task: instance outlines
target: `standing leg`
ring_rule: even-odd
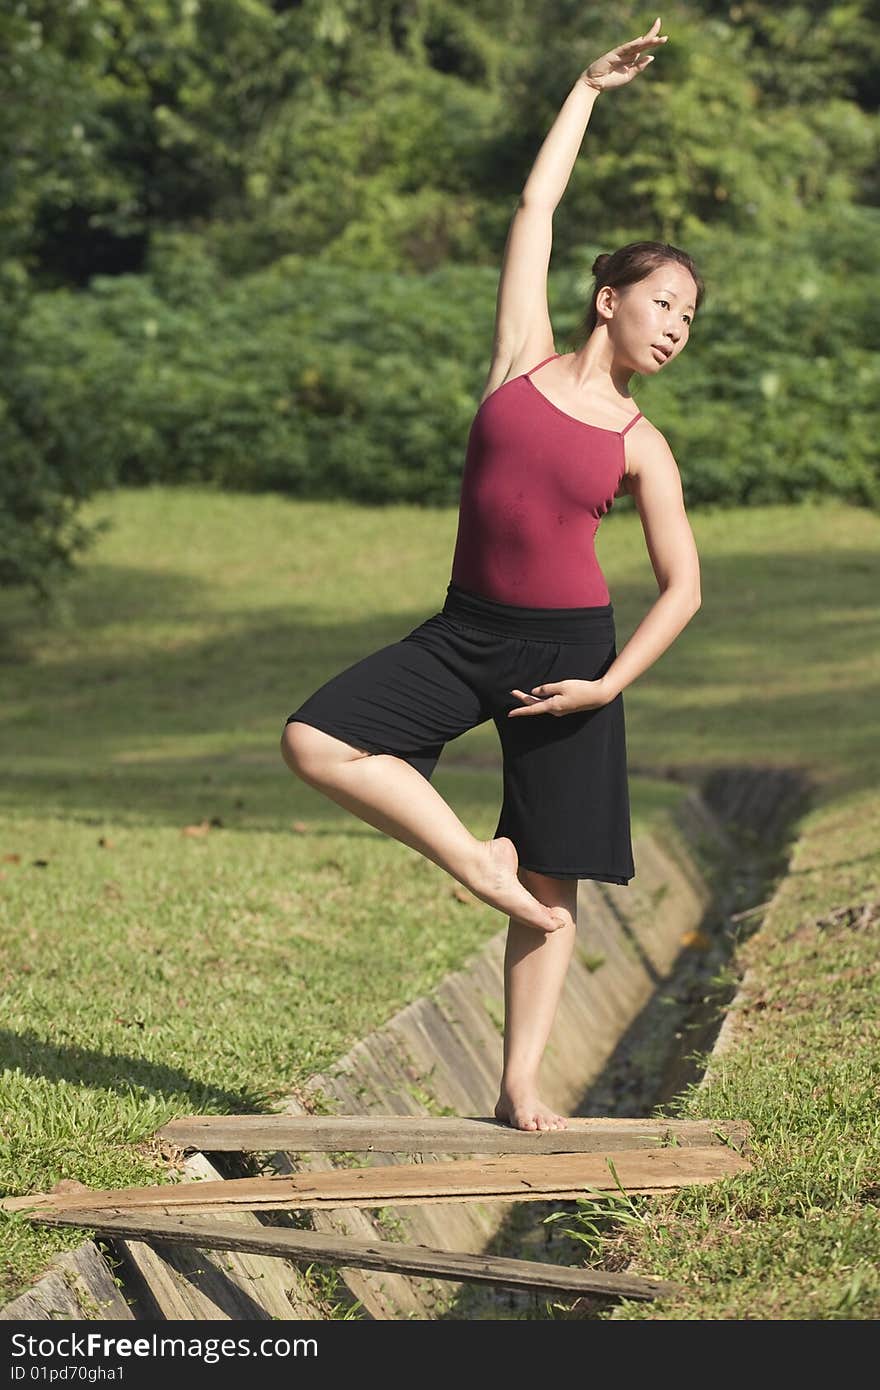
[[[567,925],[547,936],[540,936],[514,919],[510,918],[504,966],[505,1010],[504,1063],[496,1117],[516,1128],[528,1130],[549,1130],[566,1128],[566,1119],[538,1099],[540,1065],[553,1023],[576,937],[578,880],[557,879],[521,867],[518,874],[533,895],[548,906],[564,910]]]

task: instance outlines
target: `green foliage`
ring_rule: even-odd
[[[543,138],[582,62],[644,23],[639,7],[625,3],[610,14],[569,3],[482,3],[476,10],[445,0],[425,0],[406,9],[377,0],[358,6],[314,0],[293,7],[261,0],[155,0],[133,8],[117,0],[84,0],[62,9],[50,0],[21,0],[16,15],[1,21],[16,52],[11,102],[4,113],[6,214],[29,247],[36,278],[84,283],[91,273],[116,272],[126,246],[129,270],[145,268],[156,234],[186,230],[203,239],[229,273],[242,276],[291,252],[363,268],[427,271],[451,259],[496,265],[511,208]],[[677,3],[663,18],[672,40],[647,78],[600,102],[556,219],[555,254],[563,263],[589,230],[612,241],[623,226],[681,241],[711,226],[764,237],[786,233],[816,210],[875,196],[880,47],[866,0],[846,0],[814,14],[797,5]],[[32,96],[45,93],[48,116]]]
[[[195,238],[168,239],[151,276],[94,277],[88,294],[65,290],[37,296],[21,330],[13,399],[35,450],[71,478],[88,466],[89,477],[130,483],[207,481],[226,488],[282,491],[301,497],[446,506],[457,502],[467,432],[488,364],[497,275],[493,268],[450,266],[421,275],[362,270],[291,256],[242,280],[225,280]],[[878,214],[854,207],[833,229],[818,221],[779,244],[759,245],[718,230],[693,248],[712,286],[685,354],[671,373],[634,385],[640,406],[664,431],[679,461],[689,503],[726,505],[793,501],[829,495],[870,506],[880,502],[874,407],[880,385],[877,329],[870,308]],[[551,279],[551,307],[560,348],[575,328],[589,283],[585,273],[567,269]]]
[[[10,55],[0,128],[0,276],[8,300],[0,312],[0,449],[12,462],[0,487],[0,575],[40,583],[86,539],[70,525],[78,499],[103,482],[180,479],[364,500],[456,501],[468,424],[488,366],[497,275],[509,219],[532,162],[582,64],[645,24],[637,5],[587,10],[570,0],[388,3],[339,0],[154,0],[132,7],[119,0],[20,0],[0,17],[0,40]],[[678,452],[691,503],[761,501],[830,493],[875,505],[877,456],[867,414],[878,371],[867,278],[875,273],[880,45],[867,0],[814,5],[680,1],[662,17],[671,41],[644,79],[597,103],[566,193],[555,214],[551,289],[557,333],[566,334],[589,291],[588,268],[596,251],[650,236],[688,247],[710,282],[691,350],[671,381],[646,383],[643,404]]]

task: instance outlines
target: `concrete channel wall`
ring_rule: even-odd
[[[648,1114],[663,1096],[659,1074],[668,1068],[669,1041],[657,1037],[688,1010],[681,980],[723,958],[728,948],[727,915],[733,906],[747,906],[766,881],[768,843],[781,843],[787,824],[803,803],[804,788],[785,772],[721,771],[690,790],[656,830],[635,839],[636,878],[626,887],[583,880],[579,885],[577,942],[542,1070],[542,1095],[548,1103],[569,1114]],[[411,1003],[354,1047],[324,1074],[315,1074],[284,1108],[288,1113],[493,1115],[502,1063],[504,929],[500,930],[462,969],[447,976],[432,993]],[[108,1247],[121,1262],[121,1285],[139,1319],[259,1317],[260,1279],[231,1267],[224,1272],[216,1252],[203,1252],[211,1267],[211,1281],[193,1290],[195,1253],[116,1240]],[[507,1224],[519,1224],[518,1252],[541,1259],[531,1248],[540,1213],[533,1213],[531,1238],[523,1232],[519,1203],[472,1202],[364,1210],[349,1208],[309,1213],[314,1228],[369,1239],[391,1239],[474,1253],[496,1249]],[[340,1276],[357,1316],[398,1320],[482,1315],[456,1311],[456,1300],[470,1292],[448,1281],[346,1268]],[[289,1303],[291,1318],[327,1317],[295,1267],[273,1259],[273,1295],[261,1315],[278,1318]],[[316,1171],[366,1158],[277,1153],[247,1167],[250,1172]],[[3,1318],[52,1316],[40,1294],[42,1282],[0,1312]],[[638,1051],[665,1059],[648,1079],[632,1065]],[[187,1180],[206,1176],[206,1156],[196,1155],[185,1164]],[[225,1177],[245,1170],[227,1155],[209,1155]],[[78,1253],[93,1269],[95,1246],[89,1241],[60,1259],[69,1263]],[[374,1154],[369,1162],[413,1162],[413,1155]],[[120,1316],[100,1309],[100,1299],[82,1317]],[[679,1009],[657,1009],[658,1001],[674,1004],[677,988]],[[756,859],[749,859],[750,836],[756,844]],[[738,829],[747,826],[746,849]],[[630,1086],[619,1080],[629,1067]]]

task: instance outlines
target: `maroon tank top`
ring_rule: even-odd
[[[558,409],[531,380],[531,373],[562,354],[554,353],[529,372],[506,381],[481,403],[471,425],[462,480],[458,527],[451,577],[454,585],[496,601],[530,607],[583,607],[607,604],[611,598],[595,553],[594,540],[602,516],[611,508],[625,469],[624,435],[642,414],[639,410],[620,432],[588,424]]]

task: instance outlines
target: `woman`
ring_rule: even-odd
[[[653,60],[651,50],[665,43],[658,19],[647,34],[601,56],[580,75],[542,145],[512,220],[501,272],[491,370],[468,440],[455,555],[444,608],[401,640],[365,658],[329,681],[288,718],[282,739],[283,757],[296,774],[362,819],[416,849],[510,918],[506,951],[504,1063],[496,1118],[526,1131],[565,1128],[566,1120],[538,1098],[538,1075],[576,935],[577,883],[580,877],[625,884],[633,877],[622,692],[666,650],[700,606],[699,563],[675,461],[662,434],[631,406],[629,376],[658,372],[683,350],[704,288],[689,256],[663,243],[635,243],[595,262],[596,281],[582,348],[569,355],[555,354],[545,292],[554,210],[564,192],[597,95],[629,82]],[[613,610],[592,546],[596,527],[620,490],[634,496],[661,594],[619,655],[616,651]],[[504,801],[494,839],[476,840],[429,782],[444,743],[492,717],[499,732],[504,759]]]

